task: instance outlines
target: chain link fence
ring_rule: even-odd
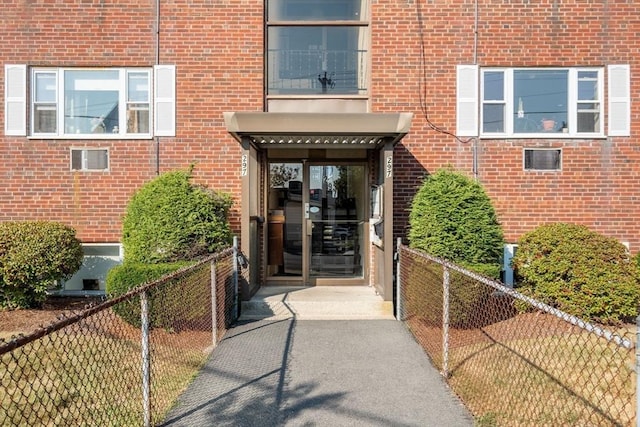
[[[162,421],[166,413],[200,368],[226,329],[238,317],[237,292],[238,269],[235,249],[231,248],[121,296],[74,313],[32,333],[0,341],[0,426],[29,426],[44,425],[129,426],[154,425]]]
[[[398,243],[398,319],[403,320],[452,388],[474,416],[477,426],[531,426],[554,425],[591,426],[636,426],[637,370],[635,353],[636,325],[625,325],[612,329],[589,323],[525,296],[508,287],[450,263],[411,249]]]

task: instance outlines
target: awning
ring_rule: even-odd
[[[397,143],[402,137],[408,133],[413,115],[412,113],[279,113],[257,112],[223,112],[227,130],[239,141],[246,137],[257,148],[358,148],[371,149],[379,147],[387,142]]]

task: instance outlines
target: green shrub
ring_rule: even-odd
[[[214,252],[229,245],[232,239],[230,225],[227,218],[232,202],[229,194],[219,193],[191,183],[191,171],[176,171],[166,173],[147,183],[135,193],[128,205],[123,223],[123,243],[126,261],[137,263],[159,263],[190,259]]]
[[[503,243],[503,233],[490,200],[481,185],[462,174],[451,170],[441,170],[427,177],[413,199],[409,217],[410,227],[408,236],[411,247],[422,250],[432,255],[449,260],[478,273],[495,279],[499,278]],[[479,319],[479,312],[492,294],[491,288],[463,275],[452,272],[450,276],[450,322],[453,327],[472,327],[474,322]],[[431,309],[432,313],[423,313],[424,316],[435,316],[434,321],[441,319],[441,310],[437,307]],[[442,300],[441,284],[434,290]]]
[[[408,236],[411,247],[423,250],[433,255],[458,263],[462,263],[482,274],[493,271],[498,273],[503,247],[503,234],[491,201],[480,184],[460,173],[449,170],[441,170],[427,177],[413,199],[409,219],[410,228]]]
[[[26,221],[22,222],[0,222],[0,307],[12,309],[35,307],[41,304],[46,297],[46,291],[54,285],[56,281],[69,278],[81,267],[83,259],[83,250],[80,242],[76,237],[74,229],[63,224],[46,221]]]
[[[182,262],[155,264],[144,264],[128,262],[114,267],[108,272],[106,280],[106,293],[109,298],[115,298],[128,292],[146,283],[150,283],[191,264],[190,262],[182,261]],[[140,298],[137,296],[121,303],[115,305],[113,309],[123,320],[135,326],[140,326]],[[150,307],[154,305],[153,297],[148,299]],[[158,323],[152,319],[151,323]]]
[[[636,264],[630,260],[626,247],[616,240],[592,231],[581,225],[556,223],[543,225],[524,235],[518,242],[518,249],[512,261],[518,284],[522,292],[558,309],[587,320],[609,323],[630,320],[638,314],[639,290]]]

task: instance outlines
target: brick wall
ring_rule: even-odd
[[[632,86],[632,136],[592,140],[483,140],[477,143],[477,175],[494,201],[508,241],[514,242],[525,232],[545,222],[562,221],[580,223],[630,244],[632,253],[640,251],[640,199],[637,191],[640,175],[640,148],[636,136],[639,132],[637,94],[638,42],[633,39],[640,29],[640,4],[636,2],[559,2],[551,0],[479,1],[477,45],[475,41],[475,1],[388,1],[382,0],[373,2],[373,41],[372,50],[374,69],[372,103],[374,111],[411,110],[415,115],[411,133],[401,142],[395,153],[396,235],[404,236],[407,223],[407,210],[415,190],[426,174],[449,165],[473,175],[473,149],[476,141],[464,142],[432,129],[428,122],[446,132],[455,132],[455,92],[456,65],[476,62],[481,66],[603,66],[610,64],[631,64]],[[562,172],[543,172],[523,171],[522,147],[559,147],[563,149]],[[421,8],[425,66],[420,61],[420,21],[417,8]],[[392,68],[378,74],[380,66]]]
[[[175,64],[177,71],[177,137],[149,140],[87,141],[81,140],[31,140],[21,137],[0,136],[0,220],[27,219],[48,219],[61,221],[76,227],[80,238],[87,242],[120,240],[122,216],[127,202],[134,191],[159,172],[195,165],[195,179],[215,189],[230,192],[239,200],[239,144],[229,136],[224,127],[222,111],[262,111],[262,69],[263,65],[262,2],[246,1],[175,0],[161,3],[159,60],[161,64]],[[0,62],[44,66],[153,66],[156,58],[155,29],[156,2],[152,0],[87,0],[40,1],[5,0],[0,15]],[[70,147],[102,147],[110,150],[110,172],[70,172]],[[239,201],[234,208],[232,223],[239,228]],[[4,125],[4,104],[0,108],[0,128]],[[1,72],[0,87],[4,90],[4,76]]]
[[[562,220],[581,223],[631,244],[632,252],[640,250],[639,202],[636,188],[640,182],[640,146],[637,141],[639,108],[632,103],[632,137],[591,140],[456,140],[450,133],[455,132],[455,65],[477,61],[481,66],[601,66],[618,63],[631,64],[633,96],[638,93],[637,67],[640,2],[560,2],[552,0],[478,1],[478,33],[475,40],[475,1],[371,0],[372,60],[371,110],[375,112],[414,112],[412,131],[398,146],[395,153],[396,235],[404,235],[409,202],[425,175],[449,164],[472,175],[474,144],[478,151],[477,175],[494,201],[509,242],[542,222]],[[45,218],[63,221],[77,227],[84,241],[118,241],[123,210],[133,191],[160,172],[195,164],[196,179],[212,188],[232,192],[239,201],[239,145],[225,132],[222,111],[263,111],[263,2],[255,1],[179,0],[161,2],[159,61],[177,66],[177,137],[152,140],[100,141],[37,140],[0,136],[0,220]],[[38,66],[152,66],[155,61],[155,0],[4,0],[0,17],[0,62]],[[106,147],[110,149],[110,172],[79,173],[69,171],[69,147]],[[559,147],[563,149],[562,172],[526,172],[522,170],[522,147]],[[233,218],[234,228],[239,229],[239,205],[235,205]],[[0,103],[0,127],[5,117]],[[0,75],[0,88],[4,88],[4,75]]]

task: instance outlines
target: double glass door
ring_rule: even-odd
[[[269,166],[268,219],[268,275],[273,278],[291,277],[313,285],[317,279],[362,279],[364,270],[364,236],[366,212],[365,193],[365,166],[360,164],[316,163],[280,163],[272,162]]]

